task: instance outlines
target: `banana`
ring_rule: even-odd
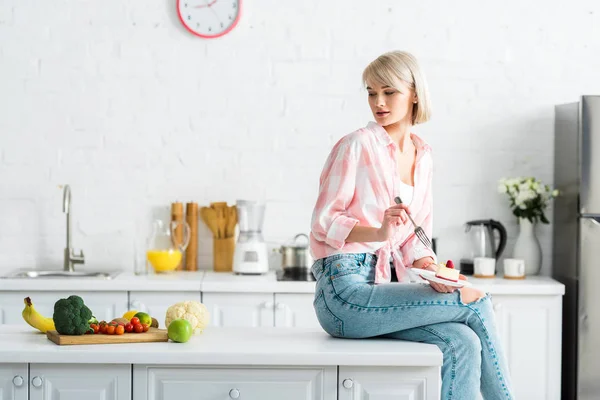
[[[31,326],[35,328],[44,333],[50,330],[56,330],[53,318],[45,317],[38,312],[34,307],[30,297],[27,297],[24,299],[25,307],[22,312],[22,316],[25,321]]]

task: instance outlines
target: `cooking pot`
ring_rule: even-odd
[[[292,243],[288,245],[282,245],[278,250],[282,255],[282,268],[285,269],[297,267],[306,268],[311,268],[313,261],[309,251],[309,239],[307,235],[302,233],[296,235]],[[298,239],[304,237],[306,242],[299,241]]]

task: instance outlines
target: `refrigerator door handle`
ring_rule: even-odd
[[[589,218],[594,224],[600,226],[600,221],[598,221],[598,218],[600,217],[592,217],[594,218]]]
[[[588,332],[588,327],[589,329],[588,322],[588,317],[587,313],[582,313],[582,315],[580,317],[580,330],[583,332]]]

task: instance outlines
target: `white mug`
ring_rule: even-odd
[[[511,279],[525,279],[525,274],[524,270],[525,264],[524,260],[520,259],[504,259],[504,278]]]
[[[475,257],[474,260],[474,276],[478,278],[495,278],[495,273],[496,259],[487,257]]]

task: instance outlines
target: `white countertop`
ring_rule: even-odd
[[[122,272],[113,279],[81,278],[52,278],[0,279],[0,291],[115,291],[200,291],[205,271],[178,271],[167,274],[151,274],[139,276],[129,272]]]
[[[238,275],[230,273],[220,273],[207,270],[202,283],[202,292],[244,292],[263,293],[267,292],[286,293],[315,293],[316,282],[296,281],[278,281],[277,276],[275,271],[271,271],[267,274],[260,276],[250,276]]]
[[[494,295],[564,295],[565,291],[564,285],[550,277],[542,276],[530,276],[522,280],[517,280],[505,279],[501,277],[485,279],[479,278],[467,277],[474,287]]]
[[[122,273],[112,280],[94,279],[55,278],[49,279],[0,279],[0,291],[157,291],[187,291],[253,293],[315,293],[315,282],[283,281],[277,281],[276,271],[271,271],[267,274],[258,276],[242,276],[231,273],[221,273],[210,271],[203,271],[191,272],[182,271],[166,274],[151,274],[143,276],[138,276],[128,272]],[[564,295],[564,285],[549,277],[541,276],[530,276],[523,280],[508,280],[500,277],[493,279],[481,279],[469,277],[474,286],[493,295]]]
[[[389,339],[366,339],[358,340],[333,338],[321,330],[292,328],[223,328],[209,327],[201,334],[193,336],[186,344],[174,342],[59,346],[47,339],[46,335],[21,326],[0,324],[0,363],[78,363],[216,365],[255,365],[332,366],[336,365],[357,366],[441,366],[443,357],[439,349],[434,345]]]

